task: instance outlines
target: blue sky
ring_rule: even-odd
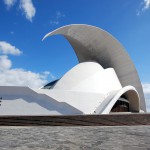
[[[1,19],[0,28],[0,79],[1,77],[0,85],[21,85],[36,88],[41,86],[49,81],[51,81],[60,77],[67,71],[78,63],[76,56],[72,48],[64,38],[60,36],[51,37],[42,42],[42,39],[45,34],[59,27],[70,24],[87,24],[99,27],[109,32],[121,42],[129,54],[135,65],[139,74],[143,86],[147,104],[149,111],[150,105],[150,56],[150,0],[83,0],[19,0],[0,0],[0,21]]]

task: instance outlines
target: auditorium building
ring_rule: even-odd
[[[126,51],[123,47],[112,35],[105,31],[97,27],[92,26],[88,25],[78,24],[74,24],[61,27],[45,35],[44,39],[50,36],[59,34],[65,37],[71,45],[75,52],[78,59],[79,63],[62,76],[63,77],[47,84],[39,89],[32,89],[28,87],[6,86],[0,86],[0,115],[74,115],[99,114],[122,113],[137,113],[146,112],[145,98],[144,97],[143,91],[139,77],[135,67],[132,61]]]

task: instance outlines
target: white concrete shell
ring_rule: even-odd
[[[64,35],[72,45],[76,53],[80,63],[67,72],[63,77],[56,82],[51,83],[49,84],[53,86],[45,86],[39,89],[31,89],[27,87],[16,87],[0,86],[0,115],[64,115],[99,114],[108,114],[114,112],[115,109],[118,108],[120,112],[140,112],[145,111],[145,102],[141,84],[138,75],[134,66],[128,55],[125,51],[121,45],[116,39],[106,32],[96,27],[85,25],[70,25],[58,29],[48,34],[43,38],[45,38],[51,35],[60,34]],[[119,109],[124,105],[124,110]]]
[[[121,44],[111,35],[107,32],[99,28],[92,26],[80,24],[76,24],[74,25],[70,25],[59,28],[47,34],[43,39],[47,38],[46,37],[54,35],[59,34],[63,35],[70,43],[74,49],[80,63],[83,62],[94,61],[100,64],[101,64],[104,69],[109,68],[114,68],[121,84],[123,88],[124,87],[130,85],[136,88],[137,92],[139,93],[140,101],[140,109],[146,111],[145,99],[144,96],[143,91],[140,80],[135,67],[131,60],[129,56]]]
[[[115,72],[113,68],[111,68],[103,69],[100,64],[99,64],[95,62],[83,62],[85,63],[80,63],[67,72],[53,87],[51,90],[39,89],[39,91],[38,92],[46,94],[60,102],[65,102],[70,105],[78,109],[84,113],[82,114],[93,114],[96,108],[104,102],[105,100],[109,95],[114,96],[118,91],[122,89],[122,87]]]
[[[139,103],[140,103],[138,94],[135,88],[131,86],[127,86],[123,88],[122,87],[116,74],[114,68],[109,68],[105,69],[99,64],[95,62],[83,62],[85,63],[80,63],[67,72],[51,89],[35,89],[35,90],[25,87],[14,87],[0,86],[0,95],[2,98],[2,104],[0,107],[0,114],[3,115],[66,115],[89,114],[110,114],[111,110],[115,103],[119,100],[122,95],[125,95],[130,105],[130,112],[140,112]]]
[[[112,108],[120,97],[123,95],[125,95],[127,98],[130,104],[129,106],[130,106],[129,110],[131,111],[129,112],[139,112],[140,108],[139,94],[138,93],[134,87],[132,86],[127,86],[123,88],[115,94],[115,96],[111,99],[106,99],[106,100],[102,102],[104,103],[100,105],[102,106],[98,106],[96,110],[95,109],[96,114],[106,114],[110,113],[110,112]]]

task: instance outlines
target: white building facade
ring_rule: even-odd
[[[31,89],[27,87],[14,87],[0,86],[0,99],[1,97],[0,115],[62,115],[101,114],[133,112],[137,113],[146,111],[145,101],[143,92],[141,84],[136,70],[130,58],[124,49],[118,41],[111,35],[105,31],[99,28],[93,26],[85,25],[80,25],[70,25],[59,28],[54,31],[47,34],[44,38],[57,34],[63,35],[70,43],[74,49],[79,61],[79,63],[65,74],[61,79],[51,82],[39,89]]]

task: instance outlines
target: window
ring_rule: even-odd
[[[44,89],[52,89],[56,83],[57,83],[59,79],[55,80],[47,84],[43,87],[41,88]]]
[[[129,112],[129,102],[126,98],[122,96],[123,97],[120,97],[113,107],[111,111],[112,112]]]

